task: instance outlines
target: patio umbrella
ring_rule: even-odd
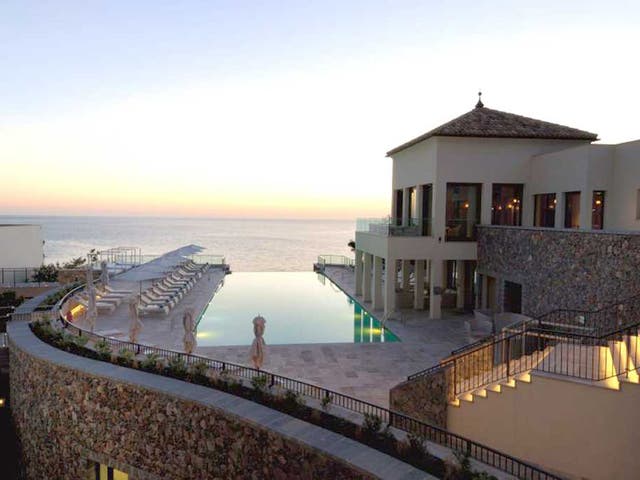
[[[143,327],[143,324],[139,318],[138,309],[138,297],[134,297],[130,299],[129,306],[130,321],[129,334],[129,339],[131,343],[137,343],[139,334]]]
[[[185,332],[183,338],[184,350],[187,354],[191,354],[194,350],[196,346],[196,338],[194,332],[195,328],[193,311],[191,309],[187,309],[183,315],[183,324]]]
[[[266,345],[263,337],[265,330],[266,319],[259,315],[253,319],[254,332],[255,338],[252,344],[250,352],[253,364],[256,369],[260,369],[263,366],[266,349]]]
[[[176,255],[184,256],[191,255],[202,252],[205,248],[194,244],[190,244],[179,248],[169,252],[165,253],[165,256]]]
[[[100,279],[103,286],[105,286],[109,285],[109,275],[106,261],[102,261],[101,264],[101,272]]]
[[[90,283],[87,288],[88,300],[88,306],[86,314],[86,319],[91,332],[94,332],[97,316],[96,291],[93,283]]]

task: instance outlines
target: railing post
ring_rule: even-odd
[[[506,352],[507,372],[507,379],[510,375],[510,342],[511,344],[510,338],[507,338],[506,341]]]

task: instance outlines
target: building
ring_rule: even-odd
[[[16,285],[17,283],[28,282],[31,278],[35,270],[43,264],[44,254],[44,242],[40,225],[20,224],[0,224],[0,285]]]
[[[431,318],[439,318],[443,308],[466,309],[483,308],[521,313],[523,300],[521,285],[507,281],[498,282],[496,277],[477,271],[479,225],[595,230],[640,230],[640,141],[611,145],[592,144],[598,139],[594,133],[487,108],[480,99],[474,109],[432,130],[389,151],[386,155],[393,160],[392,194],[390,214],[387,219],[359,219],[356,234],[356,292],[377,309],[383,309],[387,319],[401,308],[428,309]]]

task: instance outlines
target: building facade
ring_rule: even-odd
[[[492,225],[583,230],[640,230],[640,141],[614,145],[593,144],[597,134],[487,108],[479,101],[473,110],[388,152],[393,162],[391,211],[388,219],[359,219],[356,234],[356,293],[390,319],[400,308],[428,309],[432,318],[440,318],[443,308],[463,309],[486,308],[522,313],[522,293],[517,284],[501,283],[477,270],[478,250],[477,245],[478,225]]]

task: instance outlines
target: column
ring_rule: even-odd
[[[396,308],[396,291],[395,293],[397,275],[396,260],[388,258],[386,260],[385,276],[384,299],[384,316],[387,318],[392,315]]]
[[[564,192],[556,192],[555,216],[555,228],[564,228]]]
[[[440,259],[431,259],[431,268],[430,283],[431,287],[430,298],[430,318],[435,319],[439,319],[441,316],[441,296],[442,290],[443,268],[443,261]]]
[[[410,188],[403,188],[403,196],[402,225],[407,227],[410,223],[409,213],[410,207]]]
[[[464,309],[464,297],[465,293],[464,289],[465,281],[464,276],[464,272],[465,260],[456,260],[456,295],[457,293],[456,302],[456,309]]]
[[[365,302],[371,302],[371,295],[372,291],[371,287],[372,265],[373,255],[365,252],[364,254],[363,279],[363,298]]]
[[[593,191],[583,190],[580,194],[580,204],[579,225],[580,229],[592,229],[592,211]]]
[[[355,253],[355,295],[363,295],[363,284],[362,286],[363,278],[363,252],[360,250],[356,250]]]
[[[414,309],[419,310],[424,310],[424,288],[425,266],[425,260],[416,260],[415,263],[414,277],[415,281],[414,300]]]
[[[423,229],[424,220],[423,203],[423,198],[424,190],[422,185],[416,185],[416,210],[413,215],[417,218],[417,226],[419,235],[422,235]]]
[[[486,274],[482,274],[481,277],[481,281],[482,285],[481,290],[481,301],[480,308],[485,309],[489,308],[488,307],[488,277]]]
[[[382,271],[383,261],[382,257],[375,256],[373,266],[373,306],[374,310],[378,310],[384,308],[384,301],[382,289],[383,269]]]
[[[481,224],[486,225],[491,225],[491,219],[492,195],[493,187],[492,183],[483,183],[481,192],[480,219]]]
[[[402,260],[402,284],[401,288],[403,292],[407,292],[409,290],[410,270],[410,260]]]

